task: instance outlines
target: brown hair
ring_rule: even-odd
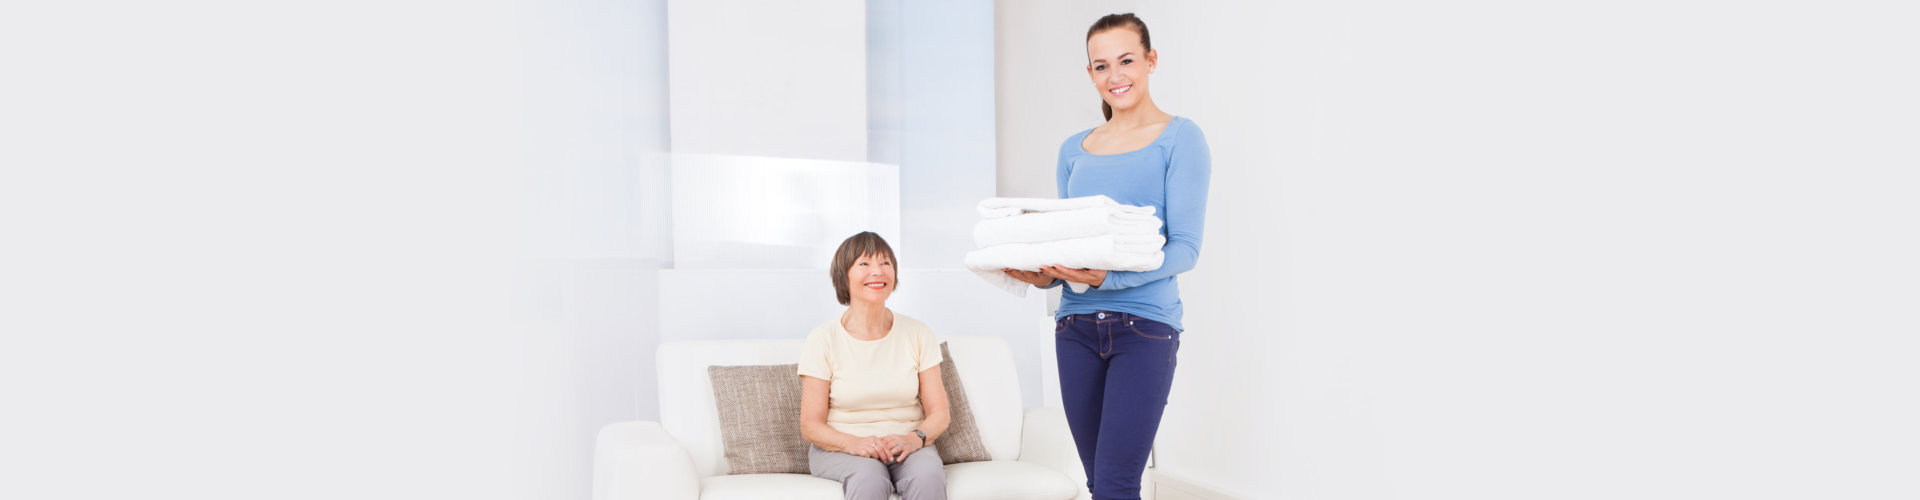
[[[1138,35],[1145,51],[1152,51],[1148,29],[1144,22],[1132,13],[1123,13],[1121,14],[1109,14],[1098,19],[1088,30],[1087,39],[1099,33],[1115,29],[1129,29],[1135,31]],[[1105,119],[1111,120],[1113,108],[1102,99],[1101,105]]]
[[[842,305],[850,305],[850,291],[847,284],[850,269],[857,259],[863,256],[874,255],[883,256],[898,269],[898,261],[888,243],[874,232],[862,232],[845,239],[834,254],[829,271],[835,289],[838,302]],[[892,285],[897,290],[898,279],[897,274]]]

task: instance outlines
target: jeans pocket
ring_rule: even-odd
[[[1055,331],[1056,335],[1065,332],[1070,321],[1070,317],[1056,320],[1056,327]]]
[[[1140,319],[1134,319],[1126,324],[1136,335],[1147,338],[1159,340],[1174,340],[1176,332],[1169,326],[1155,321]]]

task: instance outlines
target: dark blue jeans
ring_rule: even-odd
[[[1175,369],[1180,333],[1168,325],[1125,313],[1103,312],[1071,315],[1056,322],[1056,347],[1064,409],[1094,500],[1139,499],[1141,478],[1165,407]]]

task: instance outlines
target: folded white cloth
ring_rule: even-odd
[[[1039,243],[1008,243],[981,248],[968,253],[966,257],[966,266],[989,283],[1022,298],[1030,285],[1006,275],[1002,270],[1009,268],[1035,272],[1043,265],[1057,265],[1069,268],[1099,269],[1114,271],[1146,271],[1158,269],[1164,260],[1164,237],[1156,234],[1112,234]],[[1084,284],[1068,282],[1074,292],[1083,292],[1089,287]]]
[[[1110,208],[1121,212],[1154,215],[1154,208],[1149,206],[1140,206],[1122,205],[1103,195],[1058,199],[1024,198],[993,198],[981,201],[978,205],[977,210],[983,219],[993,219],[1030,213],[1062,211],[1098,207]]]
[[[982,248],[1011,243],[1039,243],[1114,234],[1139,235],[1160,233],[1161,220],[1150,213],[1153,207],[1128,207],[1133,208],[1146,208],[1148,213],[1120,209],[1116,207],[1091,207],[1069,210],[1030,213],[1019,216],[985,219],[976,224],[974,235],[976,246]]]

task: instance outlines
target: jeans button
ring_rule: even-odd
[[[1100,319],[1104,319],[1106,316],[1104,312],[1099,312],[1101,313],[1097,313],[1097,318]]]

